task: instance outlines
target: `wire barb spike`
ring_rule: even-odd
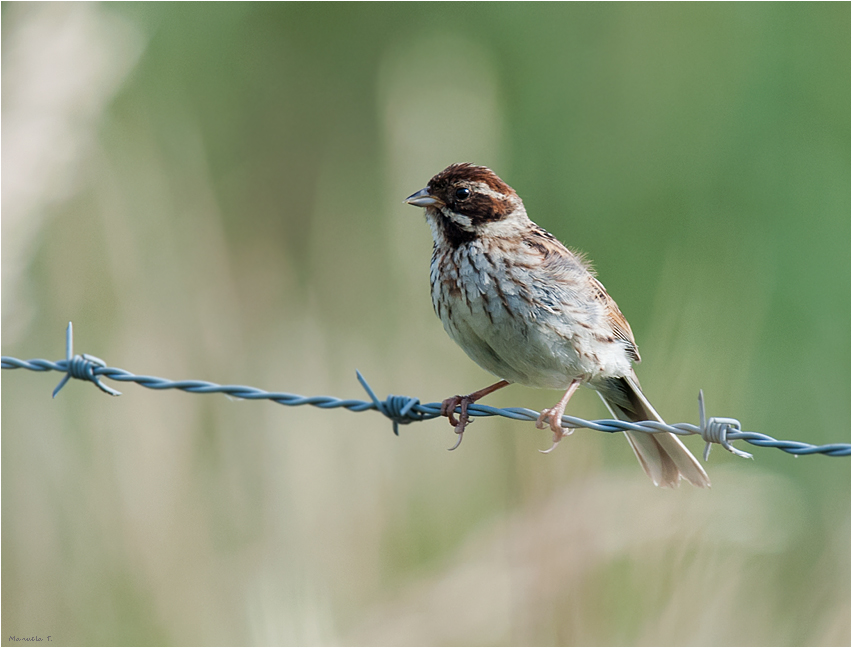
[[[728,431],[741,432],[741,425],[738,419],[717,417],[706,418],[705,404],[703,390],[699,390],[698,400],[699,404],[700,435],[706,442],[703,458],[707,463],[713,443],[717,443],[733,454],[742,458],[753,459],[753,455],[735,448],[728,442],[727,437]]]
[[[407,424],[435,417],[416,409],[421,406],[419,399],[413,397],[389,395],[384,401],[380,401],[360,371],[356,369],[356,377],[369,396],[375,409],[392,420],[394,435],[399,436],[398,424]]]
[[[66,373],[52,393],[53,399],[72,377],[83,380],[87,380],[94,383],[104,392],[113,396],[120,396],[120,392],[102,383],[99,377],[95,372],[96,367],[107,368],[106,362],[90,354],[73,355],[73,323],[69,321],[66,331],[66,358],[65,363]]]

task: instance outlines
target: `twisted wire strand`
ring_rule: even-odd
[[[330,396],[304,396],[283,392],[271,392],[245,385],[222,385],[206,381],[192,380],[174,381],[153,376],[137,375],[122,369],[107,366],[103,360],[87,354],[73,355],[73,328],[69,322],[66,341],[66,359],[54,362],[42,359],[23,360],[2,355],[2,369],[25,369],[38,372],[57,371],[65,374],[53,393],[53,397],[72,378],[93,382],[106,393],[117,397],[121,393],[102,383],[100,377],[120,382],[133,382],[153,390],[175,389],[199,394],[220,393],[244,400],[269,400],[287,406],[310,405],[324,409],[343,408],[355,412],[377,410],[392,421],[394,434],[398,434],[398,425],[441,417],[441,403],[421,403],[419,399],[408,396],[390,395],[381,401],[359,371],[356,376],[371,400],[343,399]],[[628,431],[648,433],[667,432],[682,436],[700,435],[706,443],[704,457],[706,461],[712,444],[718,444],[733,454],[745,458],[753,458],[750,454],[733,447],[730,441],[741,440],[759,447],[772,447],[797,456],[819,454],[835,457],[852,455],[852,445],[843,443],[816,445],[795,441],[779,440],[764,434],[742,430],[739,420],[728,418],[706,417],[703,392],[699,392],[700,425],[684,423],[668,424],[655,421],[633,422],[607,419],[591,421],[567,415],[562,416],[562,426],[566,428],[583,428],[609,433]],[[540,412],[520,407],[500,408],[474,403],[467,408],[471,416],[499,416],[522,421],[537,421]]]

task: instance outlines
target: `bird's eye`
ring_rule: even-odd
[[[461,201],[466,200],[470,195],[472,191],[468,188],[462,187],[455,190],[455,196],[457,200]]]

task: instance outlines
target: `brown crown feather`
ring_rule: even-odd
[[[468,163],[456,163],[449,166],[431,179],[429,185],[433,190],[464,180],[472,182],[483,182],[495,191],[509,196],[515,194],[514,190],[505,183],[489,168]]]

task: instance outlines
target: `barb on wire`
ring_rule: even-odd
[[[103,384],[94,372],[95,367],[105,368],[106,364],[102,359],[87,354],[73,355],[73,324],[69,322],[66,332],[66,374],[61,380],[52,393],[54,399],[58,393],[72,377],[93,382],[104,392],[114,396],[118,396],[122,393]]]
[[[357,378],[369,396],[369,401],[321,396],[308,397],[282,392],[269,392],[249,386],[225,385],[196,380],[174,381],[156,377],[135,375],[122,369],[108,367],[103,360],[87,354],[73,355],[73,329],[69,322],[66,339],[66,359],[55,362],[39,359],[25,361],[2,355],[2,369],[28,369],[34,371],[57,371],[66,373],[53,393],[54,397],[70,378],[92,381],[104,392],[116,396],[121,393],[100,382],[101,376],[120,382],[134,382],[151,390],[176,389],[193,393],[223,393],[237,398],[249,400],[269,400],[287,406],[310,405],[325,409],[344,408],[354,412],[377,410],[392,421],[394,434],[398,435],[398,425],[438,418],[441,414],[441,403],[422,404],[419,399],[407,396],[390,396],[380,401],[361,373],[356,371]],[[760,447],[773,447],[794,455],[823,454],[829,456],[851,456],[852,448],[851,444],[841,443],[816,446],[802,442],[779,440],[760,433],[743,431],[737,419],[706,416],[703,392],[699,392],[699,425],[684,423],[668,424],[655,421],[631,422],[610,419],[591,421],[567,415],[562,416],[562,426],[566,428],[583,428],[610,433],[629,431],[648,433],[667,432],[682,436],[699,435],[707,443],[703,457],[707,461],[712,444],[716,443],[739,457],[752,458],[750,454],[731,446],[730,441],[741,440]],[[474,403],[467,408],[471,416],[500,416],[517,420],[536,421],[540,412],[525,408],[497,408]]]

